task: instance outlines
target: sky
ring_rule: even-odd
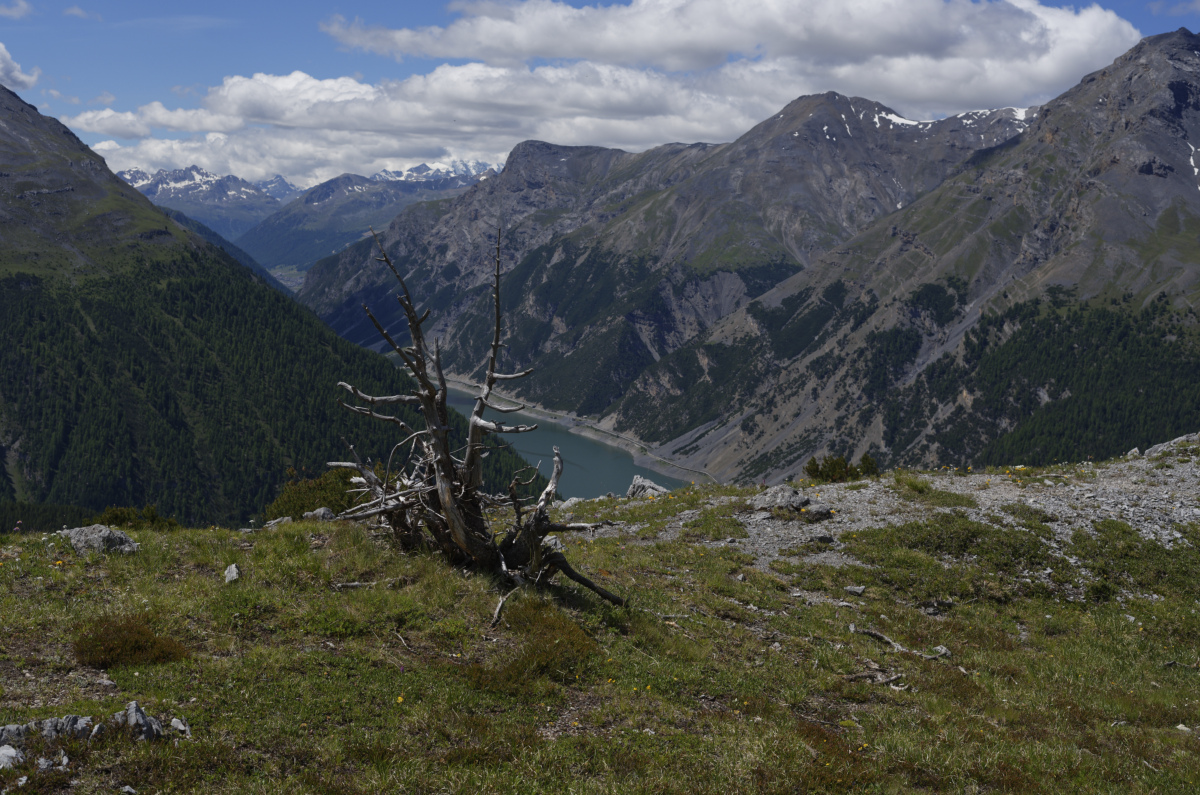
[[[1021,0],[638,0],[587,3],[580,0],[456,0],[450,3],[292,0],[288,3],[211,0],[188,7],[154,0],[121,2],[0,0],[0,82],[71,129],[115,170],[196,166],[257,181],[281,174],[303,188],[347,172],[362,174],[459,159],[501,164],[515,143],[529,139],[639,151],[667,142],[722,142],[734,139],[799,96],[832,90],[883,102],[908,118],[929,119],[974,109],[1039,105],[1110,62],[1145,36],[1178,29],[1200,30],[1200,0],[1115,1],[1087,5]]]

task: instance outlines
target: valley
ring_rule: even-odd
[[[447,341],[446,363],[458,377],[472,378],[482,354],[467,342],[480,338],[487,256],[501,218],[508,364],[538,369],[516,395],[549,411],[573,412],[644,443],[657,455],[726,480],[780,482],[817,454],[871,455],[888,464],[963,465],[993,460],[991,449],[1038,456],[1034,440],[1058,412],[1086,413],[1089,428],[1062,439],[1053,457],[1105,456],[1180,434],[1200,421],[1193,396],[1164,422],[1148,402],[1130,398],[1119,412],[1084,408],[1086,376],[1068,388],[1024,367],[1020,339],[1059,340],[1063,324],[1136,327],[1144,348],[1120,366],[1123,388],[1194,396],[1200,380],[1195,364],[1197,272],[1193,227],[1200,211],[1189,139],[1200,134],[1199,38],[1184,30],[1150,38],[1062,95],[1039,107],[968,113],[932,122],[911,121],[870,100],[827,94],[800,98],[731,144],[665,145],[639,154],[528,141],[513,150],[503,171],[457,198],[409,207],[383,232],[383,242]],[[348,340],[374,346],[374,331],[360,313],[364,301],[383,319],[394,320],[386,273],[373,262],[372,244],[365,240],[314,266],[297,296]],[[1086,373],[1088,347],[1045,353],[1071,373]],[[1135,365],[1142,358],[1189,363],[1166,380]]]

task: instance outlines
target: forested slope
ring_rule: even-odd
[[[289,467],[314,473],[347,454],[342,438],[357,443],[362,456],[384,457],[399,438],[385,425],[352,415],[337,405],[337,381],[347,381],[372,394],[391,394],[406,388],[406,378],[384,358],[341,340],[311,313],[213,245],[184,230],[109,172],[102,160],[60,124],[0,88],[0,341],[0,499],[92,508],[156,504],[159,512],[191,524],[245,520],[271,500]],[[515,454],[499,449],[485,460],[488,487],[499,492],[522,462]],[[454,423],[465,440],[465,421],[455,414]]]

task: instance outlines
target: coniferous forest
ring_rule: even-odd
[[[386,456],[398,438],[392,426],[356,416],[338,406],[338,381],[348,381],[373,394],[392,394],[407,389],[407,378],[384,358],[338,338],[313,315],[217,249],[203,245],[182,249],[172,262],[137,266],[72,287],[57,279],[17,273],[0,281],[0,397],[6,397],[1,459],[8,463],[0,480],[0,502],[22,501],[76,506],[94,511],[109,506],[156,505],[159,512],[189,524],[244,521],[270,503],[289,469],[318,474],[329,460],[344,460],[349,454],[341,438],[355,444],[363,458]],[[501,492],[522,459],[504,448],[484,459],[487,488]],[[465,440],[465,420],[455,414],[454,426]]]

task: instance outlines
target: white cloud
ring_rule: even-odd
[[[27,0],[14,0],[14,2],[7,4],[0,4],[0,17],[4,17],[12,19],[19,19],[32,13],[33,8]]]
[[[82,19],[89,19],[98,21],[102,21],[101,15],[97,13],[89,13],[76,4],[67,8],[62,12],[64,16],[70,16]]]
[[[0,43],[0,84],[14,90],[32,88],[36,83],[42,71],[36,67],[29,73],[23,72],[20,66],[12,57],[3,43]]]
[[[301,72],[229,77],[203,94],[200,109],[169,109],[157,101],[133,111],[91,110],[63,120],[78,130],[140,141],[105,151],[110,160],[145,167],[198,165],[251,178],[277,173],[307,184],[347,170],[365,174],[447,156],[498,160],[521,139],[536,138],[564,144],[595,144],[639,150],[668,141],[729,141],[797,96],[830,90],[877,99],[910,117],[927,118],[974,108],[1037,105],[1133,46],[1140,36],[1131,24],[1099,6],[1054,8],[1032,0],[763,0],[745,5],[719,0],[634,0],[626,5],[572,7],[554,0],[455,4],[460,18],[444,28],[391,30],[334,16],[322,28],[343,45],[397,58],[416,57],[457,61],[402,80],[368,84],[357,78],[318,79]]]
[[[90,105],[94,105],[98,104],[107,106],[113,104],[116,100],[115,95],[108,91],[104,91],[87,103]]]
[[[67,102],[70,104],[80,104],[80,100],[78,97],[65,95],[54,89],[49,89],[46,93],[53,98],[58,100]]]

